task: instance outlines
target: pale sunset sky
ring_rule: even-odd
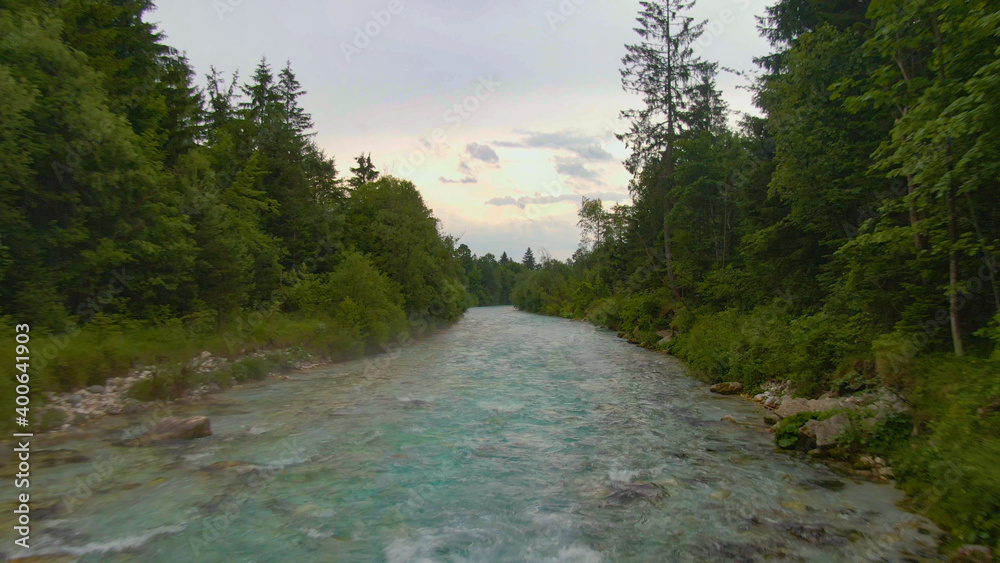
[[[158,24],[168,44],[185,53],[203,81],[211,67],[248,78],[263,55],[278,71],[288,60],[307,93],[301,102],[314,119],[317,143],[335,159],[342,176],[348,176],[356,154],[370,152],[378,170],[414,181],[445,231],[456,236],[477,254],[506,252],[518,260],[528,246],[563,260],[578,247],[577,211],[582,196],[601,198],[608,205],[628,201],[629,175],[622,165],[628,151],[613,135],[627,128],[618,118],[619,111],[639,105],[636,99],[622,91],[619,70],[625,44],[638,40],[633,29],[639,1],[552,0],[477,2],[469,0],[379,0],[266,2],[262,0],[162,0],[147,20]],[[709,21],[700,49],[704,58],[738,71],[754,71],[753,58],[768,53],[767,43],[757,35],[756,20],[768,3],[745,0],[700,0],[691,15]],[[754,112],[746,79],[723,71],[718,82],[733,113]]]

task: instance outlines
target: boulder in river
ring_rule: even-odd
[[[725,382],[716,384],[710,387],[710,391],[716,393],[726,395],[733,395],[741,393],[743,390],[743,384],[739,382]]]
[[[160,421],[152,428],[140,437],[128,442],[127,445],[142,446],[159,441],[172,440],[191,440],[212,435],[209,418],[201,416],[184,419],[173,417],[169,417]]]

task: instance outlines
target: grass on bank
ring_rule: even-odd
[[[406,329],[381,330],[378,338],[371,338],[362,324],[315,312],[308,315],[271,312],[245,315],[214,330],[206,327],[196,319],[172,320],[161,323],[136,322],[99,315],[86,325],[57,335],[42,329],[33,330],[29,342],[32,407],[40,406],[44,392],[66,392],[92,385],[103,385],[109,378],[125,376],[136,367],[155,368],[155,377],[140,382],[133,388],[132,396],[145,401],[180,397],[195,386],[213,382],[221,385],[261,379],[270,373],[290,370],[295,361],[308,354],[335,361],[356,357],[409,335]],[[209,374],[198,373],[188,363],[203,351],[231,360],[228,369]],[[15,385],[0,385],[0,404],[14,405]],[[13,323],[4,318],[1,340],[14,343]],[[0,361],[14,369],[13,343],[0,353]],[[10,417],[2,417],[0,426],[12,424]],[[242,357],[257,352],[264,353],[262,357]]]

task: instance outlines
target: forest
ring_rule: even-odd
[[[740,382],[751,396],[772,382],[786,382],[796,396],[813,398],[887,388],[905,397],[909,411],[850,443],[850,456],[866,451],[888,458],[913,508],[929,515],[959,543],[1000,545],[1000,265],[1000,6],[987,0],[778,0],[758,24],[773,49],[749,80],[760,115],[734,120],[716,84],[722,67],[699,56],[705,24],[690,16],[691,0],[643,1],[621,68],[622,86],[643,102],[622,112],[631,203],[611,205],[584,197],[579,211],[580,247],[566,262],[529,249],[521,259],[474,254],[468,245],[444,232],[412,181],[381,175],[360,145],[346,172],[314,140],[316,132],[292,66],[263,60],[246,76],[214,71],[204,80],[145,18],[152,1],[0,0],[0,313],[3,337],[13,343],[15,324],[30,322],[34,350],[32,382],[38,393],[71,391],[121,376],[138,364],[163,367],[134,390],[143,401],[179,399],[195,386],[240,384],[304,354],[335,361],[385,351],[455,322],[469,307],[512,304],[523,311],[590,321],[644,346],[674,354],[706,382]],[[211,374],[193,373],[184,363],[202,351],[231,358],[233,369]],[[3,385],[0,402],[13,403],[13,386]],[[4,348],[1,360],[14,365],[14,350]]]
[[[32,380],[38,391],[65,391],[101,383],[139,364],[173,366],[204,350],[234,358],[251,351],[284,350],[289,354],[313,353],[331,359],[348,358],[407,341],[457,319],[474,301],[467,295],[465,270],[453,238],[445,236],[413,183],[379,174],[368,155],[356,156],[348,178],[314,142],[311,117],[299,102],[304,91],[289,64],[278,68],[263,59],[247,78],[213,71],[203,88],[189,63],[143,17],[153,7],[150,1],[100,2],[69,0],[62,2],[3,1],[0,5],[0,240],[0,312],[12,343],[14,323],[30,322],[35,351]],[[183,368],[169,368],[145,385],[145,399],[176,398],[202,382]],[[221,375],[220,385],[263,374],[265,365]],[[0,393],[12,400],[7,384]]]
[[[884,387],[900,392],[912,410],[880,435],[861,436],[855,448],[888,456],[913,505],[942,523],[960,541],[996,545],[1000,532],[1000,314],[997,253],[1000,239],[1000,9],[992,2],[783,0],[768,8],[758,27],[773,49],[760,61],[752,92],[762,115],[732,122],[716,85],[720,66],[697,55],[704,26],[689,15],[690,1],[641,2],[636,43],[628,45],[621,71],[623,88],[642,96],[642,104],[621,114],[631,125],[620,137],[629,146],[632,204],[610,206],[584,199],[578,217],[583,237],[577,253],[567,262],[549,260],[521,280],[511,293],[514,304],[523,310],[591,321],[649,347],[667,350],[685,361],[696,375],[710,382],[740,381],[752,396],[770,381],[787,381],[797,396],[842,395]]]

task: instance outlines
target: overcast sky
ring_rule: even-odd
[[[619,68],[625,44],[637,40],[633,28],[639,0],[513,0],[489,2],[470,0],[295,0],[281,3],[262,0],[163,0],[150,18],[167,35],[167,43],[183,51],[201,76],[211,68],[248,77],[263,55],[276,68],[289,61],[307,92],[302,104],[315,120],[318,144],[335,158],[344,176],[358,153],[369,152],[379,170],[414,181],[446,232],[458,236],[478,254],[505,252],[518,259],[528,245],[564,260],[578,248],[577,212],[581,196],[601,197],[607,205],[628,199],[628,174],[621,165],[627,151],[612,135],[626,128],[616,119],[620,111],[638,104],[621,90]],[[746,0],[700,0],[692,15],[710,21],[701,48],[704,57],[736,70],[754,70],[753,58],[767,53],[767,44],[757,35],[755,18],[769,2]],[[724,72],[718,80],[733,111],[754,112],[744,80]]]

